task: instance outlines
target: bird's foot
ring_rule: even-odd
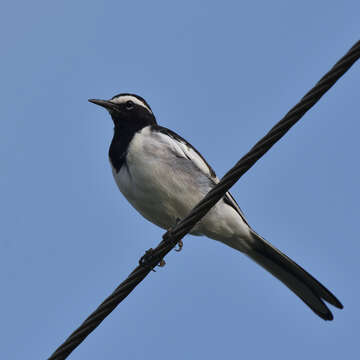
[[[147,267],[151,267],[152,271],[156,272],[155,271],[152,265],[156,257],[154,249],[150,248],[150,249],[146,251],[144,255],[140,258],[139,263],[140,266]],[[166,263],[165,263],[164,259],[160,259],[160,260],[157,265],[160,267],[164,267]]]
[[[176,248],[175,251],[179,252],[181,251],[183,247],[183,243],[182,239],[180,239],[177,244],[178,246],[177,250]],[[176,224],[175,226],[182,220],[179,218],[176,219]]]
[[[180,252],[182,250],[183,246],[183,241],[181,240],[179,240],[177,244],[178,246],[178,248],[174,250],[177,252]]]
[[[158,265],[160,267],[164,267],[166,264],[165,260],[163,259],[161,259]]]
[[[174,227],[171,227],[168,231],[169,235],[165,234],[164,239],[165,241],[174,242],[173,238],[171,233],[173,229],[181,220],[180,218],[176,218],[176,222]],[[182,250],[183,246],[183,241],[181,239],[176,242],[176,245],[178,245],[178,248],[174,250],[176,251],[179,252]]]

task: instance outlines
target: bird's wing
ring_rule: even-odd
[[[220,181],[215,172],[202,155],[189,143],[183,138],[171,130],[160,126],[156,125],[153,126],[153,130],[166,137],[166,141],[170,146],[173,152],[179,157],[185,158],[192,162],[201,172],[209,178],[214,185]],[[241,217],[246,224],[250,227],[242,211],[231,194],[228,191],[223,198],[223,201],[228,205],[232,207]]]

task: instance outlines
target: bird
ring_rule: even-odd
[[[91,103],[101,106],[109,112],[114,125],[114,131],[108,154],[114,179],[120,191],[129,202],[143,217],[161,228],[169,230],[181,219],[187,216],[190,211],[219,181],[213,169],[197,149],[175,132],[159,125],[149,104],[139,95],[128,93],[120,93],[108,100],[88,99]],[[197,236],[204,236],[221,242],[243,253],[277,278],[302,300],[314,313],[324,320],[333,320],[333,315],[326,302],[342,310],[343,305],[332,293],[310,274],[252,229],[231,193],[227,192],[223,198],[197,223],[190,233]]]

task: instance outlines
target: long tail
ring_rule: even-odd
[[[251,258],[276,277],[282,282],[308,305],[316,314],[325,320],[332,320],[333,316],[331,312],[323,301],[323,300],[342,310],[343,306],[335,296],[319,282],[307,272],[293,261],[252,230],[251,232],[253,238],[252,249],[246,254]]]

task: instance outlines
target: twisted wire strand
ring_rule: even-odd
[[[147,258],[146,265],[142,264],[136,267],[124,282],[119,285],[110,296],[103,301],[99,306],[65,341],[47,360],[62,360],[67,358],[70,354],[116,307],[149,273],[176,245],[195,225],[225,194],[239,179],[249,169],[282,137],[286,134],[293,125],[312,107],[316,104],[319,100],[335,83],[360,57],[360,41],[358,41],[318,82],[264,137],[253,146],[250,151],[237,162],[233,168],[229,170],[221,180],[195,207],[189,214],[172,229],[163,234],[163,239]]]

